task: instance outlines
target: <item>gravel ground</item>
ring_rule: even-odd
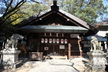
[[[71,60],[59,59],[54,59],[48,60],[41,62],[43,61],[28,61],[20,67],[12,70],[13,69],[7,70],[1,71],[3,72],[83,72],[86,68],[84,64],[85,61],[89,61],[87,59],[83,58],[75,58]]]

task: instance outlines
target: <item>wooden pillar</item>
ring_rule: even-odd
[[[72,44],[68,43],[68,52],[67,59],[70,59],[71,57],[71,45]]]
[[[81,42],[81,38],[78,38],[78,45],[80,53],[80,57],[82,57],[82,51],[80,43]]]
[[[39,52],[40,42],[41,35],[42,34],[38,33],[38,43],[37,52]]]

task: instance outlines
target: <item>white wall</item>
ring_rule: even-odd
[[[105,37],[107,32],[108,31],[100,31],[96,34],[99,36],[101,36]]]

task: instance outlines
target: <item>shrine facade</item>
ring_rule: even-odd
[[[88,24],[88,23],[76,17],[75,16],[60,9],[59,8],[57,5],[56,1],[54,1],[53,6],[50,7],[52,8],[45,11],[40,12],[40,13],[29,18],[21,22],[21,23],[15,26],[18,28],[19,28],[19,33],[26,37],[26,48],[27,52],[42,52],[44,56],[81,56],[82,54],[82,50],[81,41],[82,37],[92,35],[97,33],[97,29],[96,29]]]

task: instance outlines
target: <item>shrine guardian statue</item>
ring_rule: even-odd
[[[4,45],[5,49],[12,48],[18,49],[17,48],[18,40],[21,39],[25,38],[24,37],[18,34],[14,34],[9,38],[7,39]]]
[[[98,42],[97,38],[94,36],[92,36],[91,39],[91,50],[89,51],[97,51],[98,49],[98,51],[102,50],[101,43],[102,42]]]

